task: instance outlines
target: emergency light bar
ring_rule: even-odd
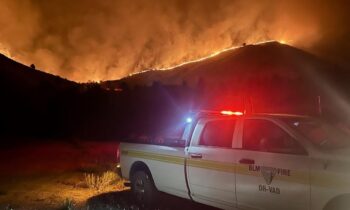
[[[185,118],[187,123],[191,123],[193,120],[192,116],[197,116],[197,117],[201,116],[212,115],[217,115],[234,116],[243,116],[244,114],[244,113],[240,111],[222,110],[223,111],[217,110],[218,111],[210,110],[199,110],[193,113],[195,113],[195,114],[186,118]]]
[[[231,115],[242,116],[243,114],[243,112],[241,112],[235,111],[237,112],[226,110],[224,110],[220,112],[222,115]]]

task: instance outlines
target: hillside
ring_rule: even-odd
[[[64,116],[62,108],[68,106],[70,102],[67,100],[78,93],[81,88],[79,84],[29,67],[12,60],[0,54],[0,94],[1,100],[0,109],[2,113],[0,123],[2,126],[0,136],[7,136],[23,138],[42,136],[49,136],[61,129],[63,122],[62,118]]]
[[[322,116],[331,120],[349,120],[350,114],[348,108],[350,92],[349,73],[313,55],[299,49],[274,42],[258,45],[250,45],[227,51],[211,58],[177,67],[170,70],[154,70],[137,74],[114,81],[107,81],[100,84],[79,84],[28,67],[0,55],[0,96],[2,100],[0,107],[2,111],[0,135],[0,141],[4,137],[29,139],[93,139],[111,140],[131,136],[149,134],[155,137],[174,130],[174,126],[187,115],[189,110],[210,109],[220,110],[225,109],[257,112],[288,113],[317,115],[320,107]]]
[[[302,50],[288,45],[281,44],[277,42],[268,42],[263,44],[242,46],[242,47],[226,51],[216,56],[197,62],[187,64],[168,70],[152,70],[137,74],[132,75],[115,81],[107,81],[101,84],[105,87],[114,88],[151,86],[154,82],[165,85],[184,85],[199,89],[204,98],[201,103],[205,107],[225,108],[236,107],[243,103],[253,103],[255,111],[262,112],[283,112],[317,114],[318,98],[320,96],[322,100],[322,105],[326,110],[337,109],[335,104],[339,98],[335,100],[336,93],[349,98],[350,94],[349,89],[349,84],[350,76],[349,72],[329,63],[318,57]]]
[[[106,85],[117,86],[121,83],[125,82],[132,86],[137,85],[151,85],[154,81],[158,81],[164,84],[180,84],[184,81],[193,86],[200,78],[210,84],[215,84],[224,82],[229,83],[243,82],[255,78],[268,79],[272,77],[280,77],[290,79],[296,78],[301,76],[312,78],[320,74],[327,74],[327,71],[339,71],[334,73],[341,73],[338,68],[309,53],[288,45],[281,44],[277,42],[268,42],[268,43],[256,45],[249,45],[224,52],[216,56],[197,62],[191,63],[168,70],[152,70],[142,73],[136,74],[114,81],[106,81]]]
[[[19,88],[28,89],[26,88],[33,89],[39,86],[46,85],[52,88],[57,90],[62,89],[73,87],[78,85],[77,83],[64,79],[58,76],[53,75],[42,71],[31,68],[8,58],[0,53],[0,74],[1,84],[6,83],[9,85],[16,85],[21,87]]]
[[[23,144],[31,144],[36,141],[49,141],[56,140],[60,141],[93,140],[103,141],[110,140],[116,141],[132,133],[142,133],[159,130],[160,126],[150,126],[150,121],[161,122],[166,114],[174,114],[173,98],[169,101],[169,94],[162,94],[158,88],[144,88],[137,91],[117,91],[104,89],[97,83],[78,84],[44,72],[30,68],[1,55],[0,60],[0,111],[1,115],[0,120],[0,146]],[[178,88],[169,91],[179,93]],[[160,98],[165,99],[160,102],[156,100]]]

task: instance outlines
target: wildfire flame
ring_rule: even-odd
[[[282,44],[289,45],[290,42],[291,44],[292,40],[282,39],[278,41],[278,42]]]
[[[240,45],[242,46],[234,46],[222,49],[223,50],[216,51],[212,53],[207,56],[200,58],[194,60],[186,61],[177,65],[169,67],[155,69],[145,70],[130,74],[128,75],[131,76],[143,73],[150,71],[157,70],[171,70],[188,64],[195,63],[211,58],[223,53],[229,51],[244,47],[244,46]],[[251,45],[259,45],[274,42],[278,42],[282,44],[288,44],[287,40],[283,39],[279,40],[269,40],[257,42]]]
[[[8,48],[7,48],[2,44],[0,42],[0,54],[2,54],[6,56],[7,57],[12,58],[10,59],[15,59],[13,55],[12,57],[12,55]]]
[[[7,57],[13,60],[14,60],[18,59],[14,56],[12,54],[10,50],[2,44],[0,42],[0,54],[2,54]]]

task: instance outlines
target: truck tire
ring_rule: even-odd
[[[131,190],[138,203],[143,204],[147,206],[153,206],[155,203],[157,198],[158,192],[153,182],[152,178],[147,172],[143,171],[137,171],[132,175],[131,180]]]

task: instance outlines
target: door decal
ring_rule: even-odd
[[[276,168],[268,167],[261,167],[261,171],[262,175],[265,180],[267,185],[270,185],[277,172],[277,169]]]

